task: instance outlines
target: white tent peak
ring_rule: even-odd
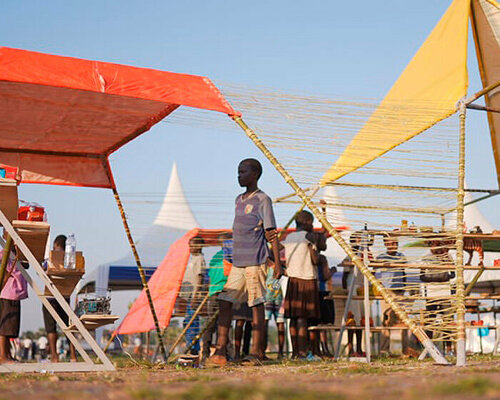
[[[162,205],[155,219],[153,224],[166,227],[189,230],[200,226],[195,218],[188,202],[178,174],[177,164],[174,161],[167,190],[163,200]]]

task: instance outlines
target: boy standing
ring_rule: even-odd
[[[201,302],[204,295],[203,290],[206,285],[204,285],[204,279],[207,273],[205,260],[202,252],[202,248],[204,244],[203,238],[196,236],[191,239],[189,243],[190,255],[190,260],[186,268],[180,291],[179,296],[187,301],[186,313],[184,318],[183,327],[185,327],[191,320]],[[189,346],[197,336],[200,330],[200,321],[199,316],[196,316],[185,334],[186,346]],[[200,347],[199,340],[191,347],[191,354],[198,354]]]
[[[267,236],[272,243],[276,261],[275,277],[281,276],[282,272],[279,260],[275,218],[273,212],[271,199],[257,187],[258,181],[262,173],[262,167],[259,161],[252,159],[245,159],[238,165],[238,181],[241,186],[246,188],[245,192],[237,197],[235,203],[235,217],[233,227],[233,266],[223,290],[219,295],[220,313],[219,320],[217,349],[215,354],[209,359],[211,364],[222,366],[227,363],[225,348],[227,343],[233,304],[247,301],[252,310],[252,345],[250,356],[245,359],[250,362],[264,358],[264,345],[265,323],[264,306],[266,289],[265,285],[266,277],[266,261],[268,257]]]

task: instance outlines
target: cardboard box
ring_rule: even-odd
[[[53,272],[68,271],[78,271],[84,273],[85,271],[85,260],[83,256],[81,251],[76,251],[76,265],[75,269],[64,269],[64,259],[65,251],[50,251],[48,272],[55,271]]]

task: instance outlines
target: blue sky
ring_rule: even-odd
[[[216,81],[271,87],[291,92],[304,92],[338,98],[382,98],[450,4],[450,0],[414,1],[405,0],[371,1],[264,1],[242,2],[208,1],[25,1],[3,1],[0,16],[0,45],[56,54],[207,76]],[[151,131],[113,155],[111,160],[119,190],[123,192],[161,192],[165,190],[172,163],[176,161],[186,190],[226,196],[230,203],[239,190],[235,180],[236,165],[240,159],[250,156],[264,159],[243,135],[214,132],[160,123]],[[105,190],[25,185],[20,188],[20,197],[46,205],[53,234],[75,232],[79,246],[87,254],[88,268],[121,257],[127,250],[127,243],[111,192]],[[485,116],[470,113],[469,124],[473,133],[468,139],[468,180],[470,186],[489,188],[496,186]],[[265,162],[265,172],[261,186],[274,197],[288,191],[270,165]],[[229,225],[232,209],[217,219],[199,217],[205,227]],[[474,58],[470,57],[470,93],[479,89],[479,79]],[[482,209],[498,227],[500,220],[495,214],[497,199],[483,203]],[[474,57],[472,45],[468,53]]]

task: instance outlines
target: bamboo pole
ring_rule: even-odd
[[[285,225],[278,235],[278,239],[280,239],[284,233],[290,226],[293,222],[298,214],[302,211],[303,211],[307,203],[303,202],[302,203],[300,207],[297,211],[296,211]],[[313,191],[310,196],[311,198],[318,192],[320,187],[318,186],[313,189]]]
[[[449,364],[434,344],[429,338],[422,327],[418,326],[408,315],[400,305],[395,301],[393,296],[370,271],[353,251],[350,245],[349,246],[316,206],[309,196],[300,187],[293,178],[262,142],[258,137],[239,116],[231,116],[235,122],[245,133],[265,156],[282,176],[287,184],[289,184],[295,192],[323,225],[351,259],[356,266],[368,279],[375,289],[381,293],[384,299],[421,342],[438,364]]]
[[[11,236],[7,234],[6,243],[4,248],[1,262],[0,267],[0,292],[2,288],[3,290],[4,283],[5,273],[8,263],[9,257],[11,252],[13,241]]]
[[[147,297],[149,306],[154,322],[156,331],[158,336],[159,344],[162,355],[166,358],[166,352],[161,335],[161,331],[157,315],[155,310],[154,305],[147,281],[145,273],[136,247],[129,226],[121,200],[113,180],[111,170],[107,159],[105,158],[101,160],[105,171],[111,184],[111,186],[116,203],[119,210],[122,221],[127,238],[136,262],[142,285]]]
[[[464,293],[464,297],[467,297],[470,293],[477,282],[481,276],[485,269],[484,265],[483,267],[482,265],[479,270],[471,281],[470,281],[465,289]]]
[[[456,366],[465,366],[466,362],[465,345],[465,302],[463,248],[464,242],[464,203],[465,193],[464,189],[465,185],[465,133],[466,105],[463,100],[459,106],[459,118],[460,122],[459,141],[459,154],[458,177],[457,210],[457,224],[456,247],[456,296],[457,318],[457,353]]]
[[[152,314],[155,326],[156,331],[158,335],[159,344],[162,355],[166,358],[166,352],[161,335],[161,330],[159,324],[159,322],[154,306],[150,290],[147,282],[145,273],[140,260],[138,252],[135,245],[121,201],[115,185],[113,185],[112,189],[121,217],[124,228],[131,248],[135,259],[141,280],[142,285],[147,297],[149,305],[150,310]]]
[[[190,350],[195,344],[198,340],[200,340],[206,331],[211,328],[211,327],[215,322],[219,314],[219,310],[217,310],[210,318],[204,326],[202,330],[200,331],[186,348],[185,350],[186,352]]]
[[[468,99],[466,99],[463,103],[464,108],[468,105],[469,105],[484,95],[488,94],[491,91],[500,86],[500,81],[498,81],[494,83],[477,92],[472,96]],[[458,106],[461,107],[461,105]]]
[[[187,331],[193,323],[195,319],[201,311],[203,307],[208,300],[210,296],[209,292],[207,294],[193,314],[190,320],[175,340],[171,347],[170,348],[168,353],[166,357],[167,362],[175,348],[183,338]]]

